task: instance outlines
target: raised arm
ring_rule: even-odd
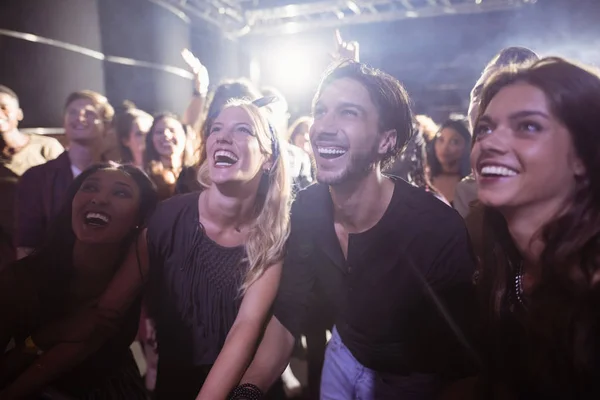
[[[182,52],[182,56],[184,60],[193,72],[194,76],[194,94],[183,116],[182,122],[187,125],[191,126],[196,132],[199,132],[202,124],[202,113],[206,100],[209,83],[209,75],[206,68],[192,52],[185,48]]]
[[[233,325],[227,336],[225,343],[197,398],[201,400],[211,400],[226,399],[231,390],[236,386],[252,359],[267,320],[278,287],[281,274],[281,263],[270,267],[248,290],[243,299],[239,312]]]
[[[97,350],[111,337],[119,331],[124,316],[142,290],[148,268],[148,259],[146,243],[146,233],[144,230],[131,247],[125,260],[96,304],[81,310],[76,314],[46,326],[30,337],[37,350],[43,351],[39,358],[21,374],[5,391],[0,393],[0,398],[22,398],[37,392],[67,371],[78,365]]]

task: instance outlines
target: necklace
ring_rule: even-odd
[[[515,276],[515,293],[517,301],[524,307],[525,307],[525,303],[523,297],[523,262],[521,261],[517,269]]]

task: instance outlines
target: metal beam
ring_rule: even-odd
[[[422,18],[456,14],[480,13],[514,9],[535,2],[530,0],[469,0],[465,1],[451,0],[428,0],[425,5],[418,6],[410,0],[322,0],[311,2],[301,2],[285,6],[261,7],[261,0],[255,0],[251,4],[246,0],[162,0],[174,5],[191,15],[197,17],[221,30],[226,36],[235,37],[246,35],[277,35],[295,33],[314,29],[333,28],[355,24],[384,22],[414,18]]]
[[[477,3],[473,0],[473,3],[457,3],[450,6],[445,5],[405,8],[399,8],[374,13],[368,11],[364,2],[360,2],[363,9],[362,14],[354,14],[344,7],[344,1],[326,1],[300,5],[250,11],[246,13],[250,28],[249,35],[281,35],[322,28],[332,28],[349,25],[392,21],[415,18],[421,18],[460,14],[480,13],[515,9],[526,4],[527,0],[490,0]],[[372,0],[367,3],[375,8],[391,2],[383,0]],[[340,12],[344,14],[344,18],[338,18]],[[308,17],[303,20],[299,20],[300,16]]]

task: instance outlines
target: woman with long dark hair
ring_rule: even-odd
[[[469,144],[471,140],[471,135],[466,125],[462,121],[450,119],[443,123],[440,127],[429,149],[427,158],[429,177],[432,186],[451,204],[454,197],[454,191],[457,184],[470,173],[469,148]]]
[[[144,156],[146,145],[146,137],[153,123],[153,117],[144,111],[136,108],[134,104],[124,104],[124,109],[117,112],[113,120],[115,132],[117,136],[121,156],[120,162],[127,164],[132,164],[140,168],[144,167]]]
[[[175,114],[169,113],[165,113],[155,116],[153,123],[146,137],[146,146],[144,156],[144,162],[145,168],[150,177],[156,185],[160,199],[164,200],[175,194],[175,185],[180,174],[185,167],[194,165],[195,161],[194,155],[196,146],[192,137],[193,132],[187,128]]]
[[[157,201],[156,193],[152,183],[142,171],[133,166],[113,164],[94,165],[81,173],[70,186],[63,209],[57,216],[43,245],[29,256],[8,267],[0,273],[0,348],[5,349],[11,338],[17,346],[0,358],[0,399],[24,398],[45,391],[57,391],[71,398],[86,399],[145,399],[145,392],[129,347],[136,334],[139,318],[139,292],[132,292],[135,299],[119,312],[115,312],[105,292],[118,293],[114,287],[126,287],[130,282],[117,272],[127,253],[143,228]]]
[[[485,331],[486,379],[481,399],[598,399],[600,395],[600,133],[600,76],[595,72],[559,58],[544,58],[529,67],[504,69],[485,83],[481,97],[480,111],[476,121],[471,159],[478,186],[478,199],[484,209],[483,245],[476,251],[482,266],[478,280]]]

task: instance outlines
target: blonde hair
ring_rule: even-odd
[[[238,107],[246,111],[252,122],[259,144],[262,153],[273,157],[273,147],[278,148],[278,154],[269,172],[261,178],[267,180],[266,185],[261,180],[256,199],[256,217],[250,227],[245,245],[248,268],[245,278],[240,290],[243,295],[250,286],[260,278],[269,267],[283,260],[285,246],[290,230],[290,210],[292,199],[292,183],[288,165],[288,154],[281,140],[271,127],[269,123],[265,112],[250,102],[242,100],[232,100],[221,111],[230,107]],[[203,161],[198,172],[198,181],[203,188],[208,188],[211,184],[206,154],[203,154]],[[260,189],[266,186],[266,192]]]

